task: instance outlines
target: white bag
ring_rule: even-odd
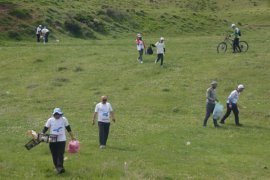
[[[219,103],[215,104],[215,107],[213,113],[213,119],[218,120],[220,119],[223,114],[223,105]]]

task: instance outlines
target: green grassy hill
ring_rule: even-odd
[[[10,1],[2,0],[0,3],[0,37],[3,39],[9,38],[18,40],[34,38],[35,32],[35,28],[40,24],[45,25],[51,30],[53,38],[59,38],[59,36],[71,36],[86,39],[92,39],[106,37],[120,37],[127,34],[139,32],[146,34],[159,34],[164,32],[176,35],[183,34],[220,34],[234,22],[242,26],[247,32],[259,25],[270,25],[268,24],[260,24],[267,22],[265,21],[269,16],[268,9],[269,5],[266,0],[228,1],[202,0],[185,0],[181,1],[163,0],[148,0],[132,1],[128,0],[120,1],[102,1],[98,0],[88,1],[85,0],[69,2],[71,1],[59,0],[33,1],[29,0],[23,1]]]
[[[235,180],[242,179],[269,179],[270,157],[270,113],[269,108],[270,60],[269,43],[270,38],[269,23],[269,7],[266,1],[198,1],[129,1],[115,1],[72,1],[10,1],[1,1],[0,82],[0,147],[0,179],[43,179],[144,180],[213,179]],[[26,134],[27,130],[33,129],[39,132],[51,114],[54,107],[61,107],[71,126],[74,134],[81,143],[81,151],[77,154],[65,154],[66,159],[65,163],[66,173],[61,175],[55,174],[48,146],[44,142],[28,152],[23,146],[31,139]],[[210,118],[206,128],[201,127],[205,111],[205,93],[212,79],[219,82],[217,93],[220,102],[225,105],[227,96],[239,83],[243,83],[247,89],[240,95],[240,121],[244,126],[239,128],[234,125],[233,114],[220,129],[215,129]],[[116,114],[117,123],[112,123],[107,149],[100,150],[98,144],[98,127],[91,124],[94,107],[100,96],[107,94]],[[154,63],[155,56],[145,55],[143,64],[137,63],[137,53],[134,40],[138,31],[143,32],[147,44],[156,42],[162,34],[166,40],[166,52],[164,68]],[[250,48],[247,53],[232,54],[230,48],[226,54],[216,54],[216,47],[230,29],[231,22],[240,23],[242,34],[241,39],[248,41]],[[78,13],[86,12],[86,16],[93,16],[100,10],[107,11],[106,7],[131,15],[121,22],[110,17],[110,23],[104,19],[107,15],[94,16],[107,28],[116,28],[105,33],[96,31],[87,25],[79,23],[75,18]],[[47,45],[36,43],[32,31],[39,23],[48,25],[52,30],[52,37],[61,40],[57,42],[50,39]],[[65,22],[69,20],[77,23],[83,35],[78,37],[65,29]],[[11,41],[8,36],[10,29],[15,33],[19,32],[18,41]],[[27,18],[19,18],[11,13],[15,9],[22,11]],[[144,22],[144,16],[135,14],[142,11],[148,14]],[[86,32],[93,32],[96,38],[86,36]],[[131,28],[132,21],[138,23],[139,27]],[[59,29],[53,24],[59,20]],[[162,15],[169,17],[162,21]],[[46,19],[53,21],[47,24]]]

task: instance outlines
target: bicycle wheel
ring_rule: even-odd
[[[217,48],[217,52],[220,53],[225,53],[227,49],[227,44],[224,42],[222,42],[218,44]]]
[[[241,52],[246,52],[247,51],[249,47],[247,42],[245,41],[240,41],[239,43],[240,49],[241,47]]]

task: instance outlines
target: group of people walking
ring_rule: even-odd
[[[42,131],[42,133],[46,133],[50,128],[50,134],[53,135],[57,135],[57,141],[55,142],[50,142],[49,145],[53,161],[53,163],[58,174],[61,174],[65,172],[64,165],[64,155],[66,144],[66,140],[65,129],[66,129],[70,136],[72,140],[76,140],[72,132],[71,127],[66,117],[63,116],[63,111],[59,108],[55,108],[53,111],[52,115],[47,121]],[[107,140],[109,135],[110,125],[110,120],[111,118],[114,123],[116,121],[114,113],[111,105],[108,101],[107,103],[108,97],[106,96],[101,96],[101,102],[97,104],[96,103],[95,109],[93,114],[92,125],[95,125],[96,121],[96,116],[98,116],[99,138],[99,144],[100,149],[105,149],[106,147]]]
[[[160,66],[163,67],[163,63],[165,52],[165,41],[164,37],[160,37],[159,41],[154,44],[151,44],[148,48],[155,47],[157,48],[157,57],[154,62],[156,63],[160,61]],[[143,63],[143,55],[144,53],[147,54],[145,42],[142,38],[142,35],[140,33],[136,35],[138,36],[137,37],[136,42],[137,48],[139,55],[138,59],[139,63]]]
[[[46,26],[42,27],[42,25],[39,25],[36,29],[36,34],[37,42],[41,42],[41,39],[43,39],[43,43],[46,44],[44,43],[48,43],[48,39],[50,31],[48,30]]]
[[[238,117],[239,112],[237,103],[239,98],[240,93],[244,90],[244,85],[240,84],[239,84],[236,89],[231,92],[227,99],[227,103],[226,101],[227,106],[227,110],[225,114],[221,119],[220,122],[221,124],[225,124],[225,121],[229,116],[231,112],[232,111],[233,111],[235,118],[235,122],[236,126],[242,126],[242,125],[239,121],[239,115]],[[208,119],[213,112],[216,104],[217,101],[218,103],[218,100],[216,96],[216,92],[217,84],[219,84],[215,81],[213,81],[210,86],[207,90],[206,95],[206,114],[203,122],[203,126],[206,127]],[[214,118],[214,115],[213,117],[213,121],[214,127],[218,128],[220,127],[218,124],[217,119]]]

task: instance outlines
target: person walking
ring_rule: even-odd
[[[208,120],[211,114],[213,113],[215,106],[216,100],[218,103],[218,99],[216,97],[216,92],[217,84],[219,84],[215,81],[213,81],[212,80],[211,85],[207,90],[206,95],[206,114],[203,122],[203,126],[206,127],[207,123]],[[217,120],[216,118],[215,120],[213,116],[213,121],[215,127],[218,128],[220,127],[217,122]]]
[[[36,32],[37,42],[40,42],[41,31],[42,29],[42,25],[40,25],[36,28]]]
[[[233,53],[236,53],[237,51],[237,47],[240,53],[241,51],[241,49],[239,43],[239,39],[241,35],[240,30],[235,24],[232,24],[231,27],[233,30],[234,31],[231,35],[235,36],[234,37],[233,44]]]
[[[48,119],[42,131],[42,133],[46,133],[49,128],[50,128],[50,134],[55,135],[57,135],[57,142],[50,142],[49,145],[54,165],[56,170],[58,174],[64,173],[65,171],[63,164],[64,164],[64,156],[66,141],[65,129],[67,130],[72,140],[76,140],[72,133],[71,128],[66,117],[63,116],[63,113],[60,108],[54,108],[52,117]]]
[[[42,32],[44,40],[44,44],[47,43],[48,43],[48,37],[50,32],[45,25],[44,27],[41,32]]]
[[[108,101],[107,103],[108,97],[106,96],[101,96],[101,102],[96,105],[95,107],[95,111],[93,115],[93,118],[92,125],[95,125],[96,117],[98,115],[99,136],[100,149],[102,149],[106,148],[106,145],[109,133],[110,125],[110,115],[112,115],[112,119],[115,124],[116,119],[111,105]]]
[[[161,37],[159,41],[155,43],[157,44],[153,45],[151,45],[157,48],[157,59],[155,61],[156,64],[159,60],[161,61],[160,65],[163,66],[163,61],[165,52],[165,48],[164,37]]]
[[[235,118],[235,124],[238,126],[242,126],[242,124],[240,124],[239,119],[239,115],[238,117],[239,112],[237,103],[239,98],[240,93],[244,90],[244,85],[240,84],[241,85],[238,85],[237,89],[232,91],[228,97],[227,104],[227,111],[226,113],[223,117],[220,122],[221,124],[225,124],[226,117],[227,118],[228,118],[231,112],[232,111],[233,111]]]
[[[137,49],[139,53],[139,56],[137,60],[141,63],[143,63],[143,56],[144,50],[146,46],[144,40],[143,41],[142,36],[141,34],[137,34],[136,45],[137,45]]]

